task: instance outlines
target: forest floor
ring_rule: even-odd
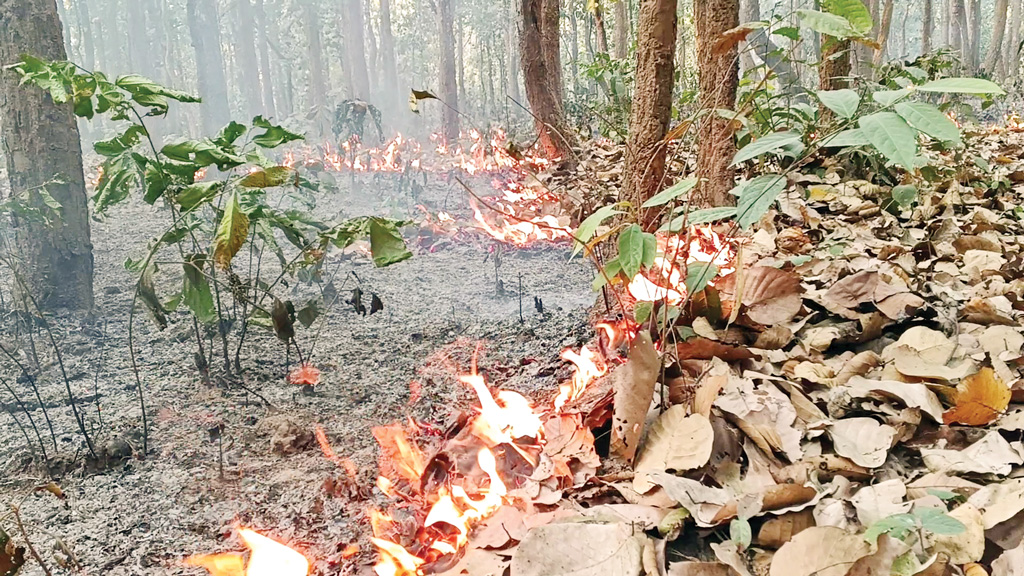
[[[270,332],[257,328],[242,353],[247,385],[273,404],[270,409],[238,387],[202,385],[192,359],[195,345],[187,315],[180,313],[160,332],[144,312],[138,312],[136,346],[149,416],[149,457],[141,460],[141,418],[128,348],[127,321],[134,277],[122,267],[126,256],[138,257],[148,239],[162,231],[168,215],[134,200],[114,208],[104,220],[93,223],[98,317],[91,321],[56,318],[56,334],[73,390],[100,450],[125,459],[104,470],[86,470],[83,445],[61,380],[40,381],[40,392],[57,438],[53,449],[42,410],[16,372],[3,374],[23,397],[56,464],[63,501],[35,488],[47,483],[44,473],[33,468],[21,431],[8,420],[0,428],[0,501],[17,503],[37,549],[55,566],[65,557],[60,542],[72,551],[87,575],[202,574],[203,569],[183,566],[184,557],[234,548],[224,541],[241,525],[273,533],[306,552],[323,574],[347,574],[371,565],[376,554],[367,541],[366,500],[375,481],[376,445],[370,427],[403,420],[407,416],[441,424],[472,401],[470,390],[456,378],[467,371],[479,345],[479,366],[494,382],[541,399],[553,394],[569,373],[558,352],[591,339],[586,310],[592,302],[592,268],[579,258],[570,261],[568,243],[541,243],[522,249],[502,246],[472,229],[425,249],[417,247],[413,259],[379,270],[363,255],[333,256],[325,268],[344,295],[357,285],[382,299],[384,311],[363,317],[342,300],[333,308],[313,350],[304,350],[322,371],[322,384],[310,395],[286,383],[285,348]],[[340,178],[343,191],[318,198],[318,212],[378,215],[398,175],[359,175],[355,194],[348,177]],[[344,473],[323,455],[311,432],[321,425],[336,453],[357,464],[364,494],[354,498],[333,497],[324,482]],[[417,203],[470,218],[466,192],[455,182],[431,175]],[[54,367],[41,330],[34,335],[44,367]],[[487,177],[468,180],[484,195],[491,181]],[[299,335],[301,345],[310,349],[315,327]],[[222,442],[212,441],[209,429],[223,424]],[[342,552],[349,544],[361,545],[359,553]],[[536,310],[533,297],[542,299],[543,313]],[[43,573],[32,564],[24,574]],[[8,409],[20,410],[5,394]]]

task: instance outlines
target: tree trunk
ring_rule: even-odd
[[[793,94],[799,91],[800,83],[798,75],[794,69],[791,60],[782,56],[778,46],[773,42],[765,29],[760,29],[752,32],[748,37],[748,43],[752,46],[757,57],[776,75],[781,89],[784,93]],[[742,22],[755,22],[761,20],[760,13],[759,0],[745,0],[741,4],[743,11]]]
[[[87,70],[94,70],[96,66],[96,53],[93,38],[92,23],[89,10],[89,0],[79,0],[76,5],[79,28],[82,39],[83,65]]]
[[[570,44],[569,48],[570,66],[570,77],[573,83],[573,91],[574,95],[580,93],[579,83],[580,79],[579,70],[579,28],[577,16],[574,10],[569,18],[570,22]]]
[[[931,51],[933,23],[933,0],[923,0],[922,33],[922,53],[926,54]]]
[[[605,54],[609,54],[607,35],[604,19],[604,12],[600,0],[595,0],[594,4],[593,15],[596,32],[597,51]]]
[[[381,83],[384,101],[389,109],[396,109],[398,102],[398,86],[397,69],[395,55],[394,36],[392,31],[391,18],[390,0],[380,0],[379,10],[380,42],[379,56],[382,79]]]
[[[560,67],[552,68],[551,53],[558,54],[558,0],[522,0],[521,8],[522,22],[520,41],[520,54],[527,96],[534,117],[540,145],[546,156],[552,160],[560,159],[569,166],[574,166],[576,161],[572,148],[577,145],[576,136],[565,119],[560,80]],[[555,19],[551,19],[552,10],[547,4],[553,4]],[[553,42],[555,46],[545,46],[545,42]]]
[[[1022,12],[1024,12],[1024,2],[1014,1],[1011,5],[1010,27],[1007,35],[1009,41],[1004,58],[1007,68],[1007,72],[1006,76],[1009,78],[1015,78],[1019,71],[1021,52],[1021,42],[1024,35],[1024,31],[1022,31]]]
[[[833,37],[822,35],[822,50],[821,63],[819,67],[819,89],[824,90],[835,90],[849,87],[849,78],[852,72],[850,40],[839,40]]]
[[[992,34],[991,41],[984,62],[983,70],[991,75],[996,68],[1001,54],[1004,34],[1006,29],[1008,6],[1008,0],[996,0],[994,14]]]
[[[455,31],[456,59],[458,98],[461,101],[467,101],[466,95],[465,64],[465,56],[464,27],[461,21],[456,24]]]
[[[441,81],[441,98],[444,104],[444,109],[442,115],[442,135],[446,143],[450,145],[457,143],[460,131],[458,114],[459,106],[459,95],[457,83],[457,75],[455,55],[455,41],[454,18],[452,0],[437,0],[439,30],[441,43],[441,57],[440,61]]]
[[[880,67],[886,58],[887,45],[890,34],[894,8],[894,0],[886,0],[883,9],[881,19],[878,25],[877,43],[879,47],[875,49],[873,60],[873,66],[876,68]]]
[[[256,40],[258,51],[262,91],[263,109],[266,116],[271,117],[276,116],[276,108],[274,98],[274,78],[270,62],[268,34],[264,0],[254,0],[254,19],[256,30]]]
[[[547,70],[550,75],[557,95],[560,102],[564,102],[564,81],[561,62],[560,25],[560,0],[542,0],[544,26],[541,30],[541,41],[540,48],[547,65]]]
[[[733,204],[734,200],[729,192],[734,184],[735,174],[730,165],[736,150],[731,123],[714,112],[719,109],[732,109],[735,103],[738,80],[737,48],[733,44],[729,50],[716,50],[716,43],[723,33],[739,25],[739,0],[694,0],[693,4],[699,77],[699,108],[705,112],[699,123],[698,132],[697,175],[701,180],[694,198],[697,205],[704,206],[719,206]]]
[[[57,105],[39,88],[19,85],[18,74],[4,69],[0,74],[0,136],[13,198],[28,198],[29,204],[45,212],[49,210],[34,191],[43,186],[62,207],[59,217],[50,224],[12,217],[18,256],[26,266],[20,272],[40,306],[50,311],[60,307],[86,311],[93,307],[93,259],[88,208],[79,131],[70,104]],[[0,63],[13,63],[25,52],[49,60],[67,59],[55,0],[0,0]],[[62,183],[51,183],[56,178]]]
[[[969,25],[968,32],[970,50],[968,56],[969,66],[969,70],[973,73],[979,69],[981,64],[980,52],[981,36],[981,4],[980,0],[968,0],[967,4]]]
[[[960,52],[961,59],[966,63],[967,53],[967,24],[966,9],[964,0],[950,0],[950,47],[954,50]]]
[[[365,46],[365,32],[362,11],[362,5],[361,0],[343,0],[346,11],[345,22],[348,28],[348,34],[346,40],[346,48],[348,52],[348,61],[351,67],[354,98],[364,100],[370,97],[369,79],[367,65]]]
[[[376,71],[380,70],[378,42],[376,33],[374,32],[373,19],[370,0],[367,0],[364,6],[364,19],[366,35],[367,53],[367,66],[369,82],[369,88],[368,97],[375,97],[380,88],[379,84],[380,76]],[[373,70],[376,73],[368,73]]]
[[[632,103],[629,124],[629,142],[626,149],[624,197],[638,207],[661,190],[665,178],[666,150],[665,136],[671,119],[675,48],[677,29],[676,0],[641,0],[637,33],[637,60]],[[640,220],[644,227],[652,231],[656,228],[660,211],[655,209],[642,214]]]
[[[628,9],[626,5],[627,0],[614,0],[614,25],[613,29],[614,37],[614,58],[619,59],[624,59],[628,57],[629,39],[629,24]]]
[[[254,33],[256,26],[253,9],[250,0],[236,0],[236,43],[234,47],[239,71],[240,84],[239,88],[242,94],[246,109],[244,114],[247,119],[264,113],[263,107],[258,58]]]
[[[319,7],[315,5],[314,0],[306,0],[302,5],[304,20],[304,27],[307,44],[307,57],[309,68],[309,76],[310,105],[321,110],[326,104],[326,88],[324,76],[324,65],[320,23]]]
[[[229,122],[230,117],[220,38],[219,21],[214,0],[187,0],[187,13],[191,42],[194,49],[199,93],[203,100],[201,107],[204,134],[212,135]]]
[[[515,22],[519,20],[518,7],[517,0],[509,0],[509,7],[511,14],[505,29],[509,88],[510,96],[517,102],[522,103],[519,81],[520,64],[516,39]]]

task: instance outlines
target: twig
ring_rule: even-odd
[[[46,576],[52,576],[52,573],[33,546],[30,540],[21,518],[19,508],[15,505],[11,504],[10,506],[19,529],[32,556],[39,564]]]

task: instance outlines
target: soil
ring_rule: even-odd
[[[284,377],[297,360],[271,332],[255,327],[242,353],[246,389],[227,382],[203,383],[192,359],[196,348],[189,315],[178,311],[161,332],[140,308],[134,321],[136,354],[148,418],[148,452],[144,454],[139,396],[128,352],[128,319],[135,278],[122,266],[127,256],[137,257],[168,222],[166,211],[131,200],[93,224],[97,310],[91,319],[59,314],[51,322],[72,391],[103,463],[91,462],[45,332],[37,327],[32,337],[43,370],[38,385],[46,415],[27,382],[7,359],[0,360],[0,372],[29,410],[48,453],[52,474],[65,499],[39,489],[51,477],[32,460],[39,444],[22,410],[2,388],[0,398],[27,429],[33,449],[7,413],[0,416],[0,503],[17,503],[34,546],[57,574],[72,553],[86,575],[205,574],[181,562],[189,555],[243,549],[233,531],[243,525],[289,542],[315,561],[314,574],[366,574],[375,557],[364,512],[382,497],[374,488],[376,450],[370,427],[411,418],[441,426],[472,404],[471,392],[456,377],[469,370],[474,353],[492,385],[523,391],[539,402],[551,397],[571,371],[557,356],[564,347],[578,346],[593,336],[585,315],[592,301],[592,268],[578,258],[570,261],[568,244],[538,244],[522,249],[502,245],[468,228],[455,237],[414,248],[414,258],[381,270],[360,254],[330,255],[325,270],[343,295],[356,286],[381,298],[385,310],[363,317],[342,299],[330,312],[318,338],[317,325],[299,332],[299,344],[322,373],[321,384],[313,393],[287,383]],[[318,210],[325,214],[421,214],[413,202],[469,219],[468,197],[457,183],[431,174],[416,201],[394,197],[398,175],[361,175],[355,180],[339,176],[338,191],[318,195]],[[34,364],[28,332],[15,333],[14,313],[5,308],[8,320],[0,337],[29,367]],[[321,425],[335,454],[357,464],[358,481],[349,481],[344,470],[324,456],[312,434]],[[297,283],[275,295],[294,298],[313,289]],[[161,294],[173,292],[173,273],[157,281]],[[14,520],[0,510],[0,525],[13,532]],[[481,176],[469,181],[481,193],[490,180]],[[22,573],[33,576],[43,572],[31,561]],[[47,416],[57,437],[52,442],[46,423]]]

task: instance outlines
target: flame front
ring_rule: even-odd
[[[721,235],[708,226],[691,226],[686,235],[657,235],[659,253],[666,255],[655,258],[654,265],[648,270],[633,277],[626,288],[636,301],[651,302],[664,301],[671,305],[678,305],[687,295],[684,278],[685,267],[692,264],[711,263],[718,268],[717,278],[735,272],[736,251]],[[675,261],[685,262],[682,268]],[[715,278],[708,283],[714,286]]]
[[[193,556],[186,559],[185,564],[204,568],[213,576],[307,576],[310,566],[309,561],[299,552],[283,544],[249,529],[242,528],[239,532],[239,536],[250,551],[248,563],[244,566],[242,555],[233,553]]]

